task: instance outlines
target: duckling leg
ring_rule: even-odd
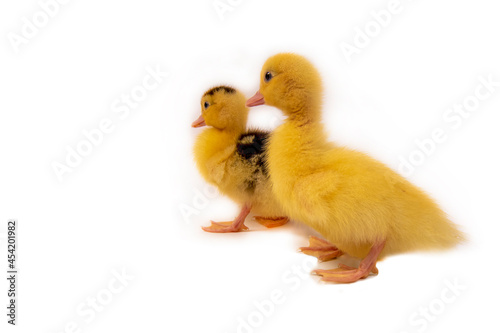
[[[219,233],[236,232],[242,231],[244,230],[248,230],[244,223],[245,219],[251,210],[251,205],[244,204],[239,214],[234,221],[228,222],[217,222],[211,221],[211,226],[207,227],[202,227],[203,230],[207,232]]]
[[[255,220],[262,225],[268,228],[272,228],[281,226],[289,222],[289,218],[287,217],[268,217],[254,216]]]
[[[379,255],[383,249],[386,241],[378,242],[373,245],[369,253],[361,262],[359,267],[355,268],[341,264],[338,269],[324,270],[315,270],[311,273],[322,276],[322,281],[342,283],[351,283],[367,277],[371,273],[378,274],[378,270],[376,267],[376,263]]]
[[[328,261],[335,259],[343,254],[337,247],[327,241],[314,236],[309,236],[309,247],[300,247],[299,251],[307,255],[316,256],[320,262]]]

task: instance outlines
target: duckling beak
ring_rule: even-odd
[[[246,105],[247,107],[251,107],[265,104],[264,96],[259,92],[261,91],[257,91],[255,95],[249,99],[247,100]]]
[[[200,115],[200,117],[196,120],[193,122],[191,126],[194,128],[196,128],[206,126],[205,120],[204,119],[202,115]]]

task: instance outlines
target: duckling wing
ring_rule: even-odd
[[[295,181],[291,194],[294,200],[293,200],[303,213],[310,215],[318,215],[318,218],[324,219],[328,218],[328,212],[330,203],[335,197],[339,189],[339,174],[333,171],[327,170],[323,170],[311,174],[307,176],[299,178]]]
[[[234,156],[235,149],[234,145],[231,145],[226,148],[214,156],[209,159],[206,164],[206,167],[209,172],[211,180],[216,184],[220,185],[227,176],[227,165],[232,156]]]

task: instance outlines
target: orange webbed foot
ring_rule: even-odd
[[[330,282],[345,283],[351,283],[367,277],[372,273],[377,276],[378,270],[375,266],[370,270],[360,268],[356,268],[348,266],[343,264],[339,264],[339,268],[328,270],[323,270],[319,269],[312,272],[313,274],[318,275],[322,277],[322,281]]]
[[[250,229],[243,223],[239,226],[232,222],[217,222],[211,221],[211,225],[208,227],[202,227],[203,230],[207,232],[218,233],[222,233],[237,232],[244,231]]]
[[[383,249],[386,241],[375,243],[368,255],[361,262],[359,268],[354,268],[343,264],[339,264],[339,268],[328,270],[317,269],[311,273],[321,276],[323,281],[341,283],[351,283],[367,277],[372,273],[376,275],[379,271],[376,267],[376,262],[380,253]]]
[[[251,211],[251,205],[245,204],[242,208],[239,215],[234,221],[228,222],[215,222],[211,221],[211,226],[207,227],[202,227],[203,230],[207,232],[218,233],[238,232],[241,231],[248,230],[249,228],[245,226],[244,222],[246,217]]]
[[[267,228],[273,228],[277,227],[282,226],[289,222],[289,221],[288,217],[274,217],[276,218],[271,217],[267,217],[255,216],[255,220],[259,223]]]
[[[332,260],[337,258],[343,254],[338,248],[327,241],[314,236],[309,236],[309,247],[303,247],[299,248],[299,251],[307,255],[315,256],[321,262]]]

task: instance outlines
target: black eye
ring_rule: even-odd
[[[207,109],[208,108],[210,104],[207,102],[204,103],[204,108]]]
[[[272,76],[273,75],[269,72],[266,72],[265,77],[264,75],[264,80],[265,82],[269,82],[271,80]]]

